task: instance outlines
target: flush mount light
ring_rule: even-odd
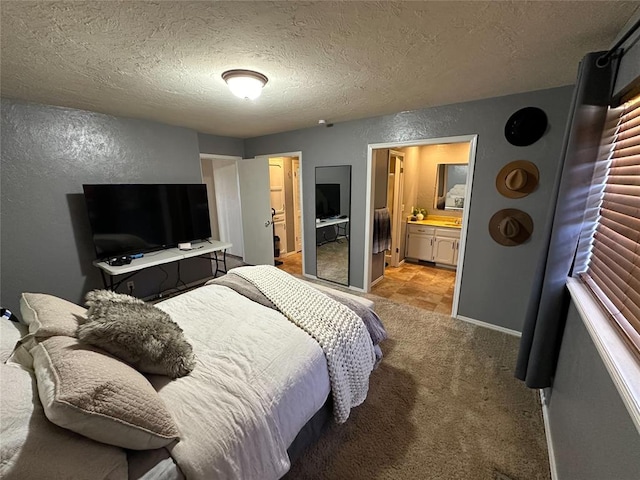
[[[266,76],[257,72],[249,70],[240,70],[238,69],[225,71],[222,75],[223,80],[227,83],[232,93],[238,97],[252,100],[258,98],[260,95],[264,86],[268,81]]]

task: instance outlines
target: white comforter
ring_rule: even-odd
[[[157,304],[178,323],[193,346],[198,363],[191,375],[172,381],[159,375],[149,378],[172,413],[181,432],[181,440],[168,450],[189,480],[206,479],[278,479],[290,468],[286,450],[302,427],[326,401],[330,390],[326,360],[318,343],[278,312],[250,301],[225,286],[208,285]]]

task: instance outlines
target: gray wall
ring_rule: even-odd
[[[470,219],[462,280],[459,314],[468,317],[515,330],[521,330],[537,258],[543,250],[540,235],[549,205],[555,167],[558,160],[573,87],[564,87],[420,110],[336,124],[330,128],[317,127],[245,140],[245,157],[293,151],[302,151],[301,161],[305,219],[314,219],[312,196],[315,166],[352,164],[351,240],[351,285],[363,288],[365,228],[367,145],[374,143],[391,143],[460,135],[479,134],[470,213]],[[492,215],[501,208],[520,208],[531,215],[536,227],[529,241],[517,247],[501,247],[490,238],[487,225]],[[495,190],[495,176],[506,163],[518,159],[534,161],[540,171],[540,183],[537,191],[522,199],[506,199]],[[541,107],[548,116],[549,126],[542,139],[528,147],[516,147],[506,141],[503,134],[505,124],[512,113],[526,106]],[[306,272],[315,273],[315,243],[306,241],[305,246]],[[314,238],[313,222],[305,221],[305,239]]]
[[[1,149],[1,304],[18,312],[19,294],[24,291],[49,293],[79,303],[87,290],[103,286],[98,271],[91,263],[95,257],[82,190],[82,183],[201,183],[198,136],[195,131],[148,121],[116,117],[84,111],[24,103],[3,99],[1,103],[2,140]],[[135,294],[140,297],[156,293],[165,275],[157,269],[150,269],[133,278],[136,284]],[[187,283],[212,274],[208,262],[196,259],[182,262],[181,279]],[[164,289],[176,284],[176,263],[164,267],[170,276],[163,284]]]
[[[199,152],[203,153],[233,156],[239,156],[244,158],[244,140],[239,138],[224,137],[210,134],[198,133],[197,135],[199,148]]]
[[[558,480],[638,480],[640,476],[640,436],[575,307],[572,302],[563,338],[557,371],[550,400],[548,413],[553,449],[557,466]]]

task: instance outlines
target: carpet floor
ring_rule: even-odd
[[[343,426],[332,423],[318,443],[308,449],[284,478],[288,480],[307,479],[454,480],[548,480],[550,476],[545,435],[537,391],[530,390],[512,376],[519,342],[515,337],[473,325],[439,314],[367,294],[376,304],[376,309],[388,330],[389,338],[382,345],[385,357],[371,378],[369,395],[364,404],[352,410],[350,419]]]

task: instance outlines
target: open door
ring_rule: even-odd
[[[244,262],[253,265],[259,265],[263,264],[274,265],[274,256],[273,233],[270,200],[269,165],[267,159],[262,157],[251,159],[245,159],[237,161],[242,215]]]
[[[403,203],[404,167],[403,162],[405,153],[389,150],[389,159],[388,166],[389,170],[387,188],[387,207],[389,211],[391,220],[391,250],[387,251],[385,255],[386,265],[394,267],[398,267],[400,262],[400,250],[404,207]]]
[[[301,206],[300,183],[300,162],[297,157],[292,160],[293,182],[293,198],[294,214],[293,214],[295,234],[295,252],[302,252],[302,213]]]

